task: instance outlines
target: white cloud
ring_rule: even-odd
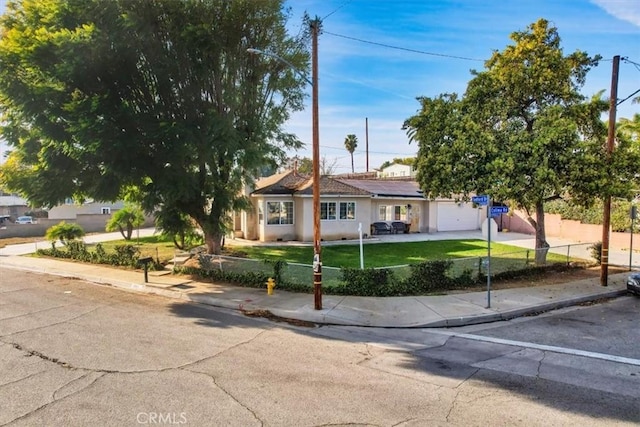
[[[636,0],[592,0],[592,2],[602,8],[611,15],[617,18],[631,23],[639,27],[640,27],[640,1]]]

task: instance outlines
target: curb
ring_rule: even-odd
[[[371,328],[404,329],[437,328],[450,328],[502,321],[541,313],[603,299],[616,298],[627,294],[626,289],[616,290],[568,298],[538,305],[487,314],[458,317],[450,317],[421,324],[389,325],[375,325],[359,323],[355,321],[337,318],[333,318],[330,314],[332,310],[325,312],[279,309],[271,309],[243,301],[218,298],[210,295],[192,294],[179,290],[174,290],[143,283],[136,283],[112,278],[80,273],[76,274],[49,269],[45,267],[29,267],[7,263],[0,263],[0,266],[17,270],[53,275],[66,278],[83,280],[90,283],[122,289],[126,291],[164,296],[168,298],[192,302],[241,312],[246,311],[263,310],[285,321],[289,320],[313,323],[320,325],[349,326]]]

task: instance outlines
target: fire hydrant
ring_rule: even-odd
[[[267,291],[268,295],[272,295],[273,294],[273,290],[276,284],[274,279],[269,277],[266,283],[267,285]]]

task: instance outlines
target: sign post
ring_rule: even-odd
[[[487,278],[487,308],[491,307],[491,250],[491,230],[492,226],[491,221],[492,221],[493,211],[492,202],[490,198],[489,198],[487,206],[487,240],[488,244],[487,249],[487,272],[486,270]]]
[[[635,205],[631,207],[630,215],[631,221],[630,237],[629,266],[629,271],[633,270],[632,269],[633,244],[633,237],[635,222],[636,217],[637,219],[637,208]]]
[[[486,265],[487,285],[487,308],[491,308],[491,296],[490,298],[491,281],[491,217],[503,212],[496,210],[504,207],[494,207],[493,208],[491,198],[487,195],[472,196],[472,202],[480,206],[487,206],[487,240],[488,244],[487,249],[487,261]]]

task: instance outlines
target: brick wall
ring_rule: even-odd
[[[584,224],[578,221],[570,220],[563,220],[559,214],[545,214],[545,227],[547,237],[555,237],[570,240],[577,242],[592,243],[602,241],[602,225]],[[535,230],[526,219],[526,213],[517,211],[512,215],[503,215],[503,228],[507,228],[509,231],[527,234],[535,234]],[[610,232],[610,248],[620,250],[629,250],[630,244],[630,234],[621,232]],[[640,247],[640,239],[635,239],[634,247]]]
[[[18,224],[12,223],[6,224],[6,228],[0,228],[0,238],[19,237],[40,237],[44,236],[48,228],[61,222],[59,219],[49,219],[37,218],[37,224]],[[69,223],[78,223],[84,229],[85,233],[105,232],[106,224],[112,215],[92,214],[86,214],[84,215],[78,215],[75,220],[64,220]],[[147,216],[145,223],[140,227],[145,228],[154,226],[154,218]]]

